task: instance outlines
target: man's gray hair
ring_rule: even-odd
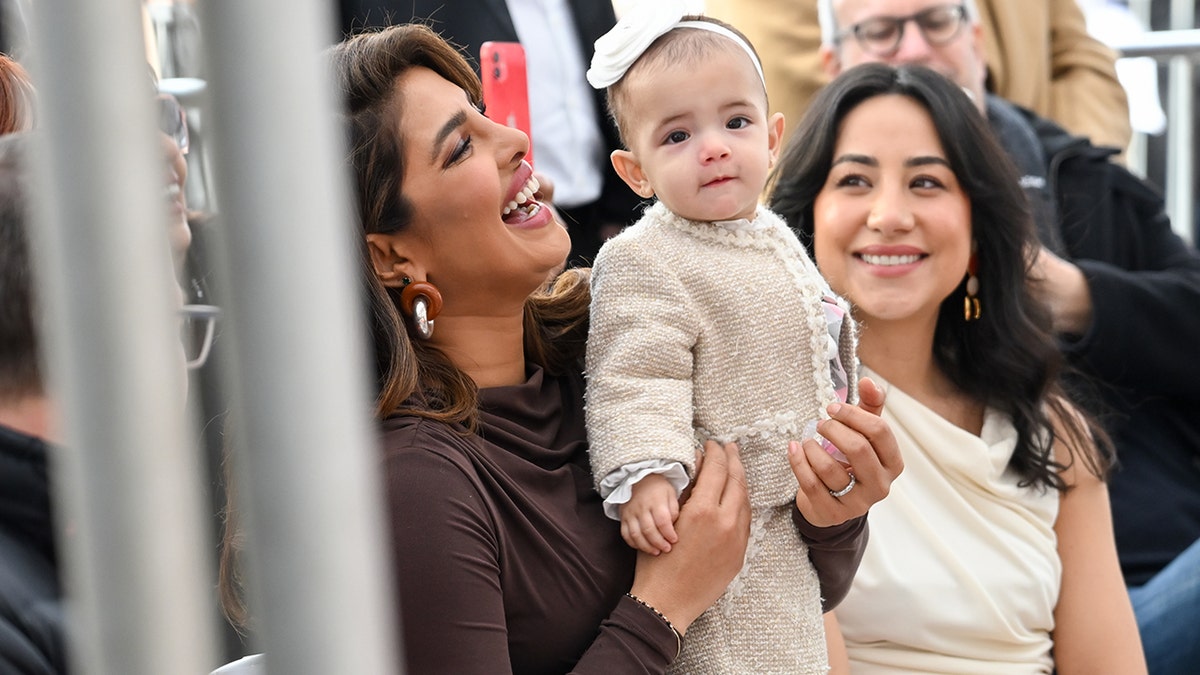
[[[821,30],[821,44],[834,49],[837,34],[839,30],[833,5],[839,0],[817,0],[818,17]],[[967,19],[972,25],[979,22],[979,13],[976,6],[975,0],[959,0],[965,9]]]

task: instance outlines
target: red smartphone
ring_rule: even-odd
[[[533,165],[533,153],[525,53],[521,43],[489,41],[481,45],[480,59],[483,96],[487,116],[492,120],[523,131],[530,139],[530,150],[525,160]]]

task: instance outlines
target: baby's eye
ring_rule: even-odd
[[[733,130],[742,129],[748,127],[751,123],[750,119],[744,116],[737,116],[728,121],[726,127]]]
[[[677,130],[668,134],[666,138],[666,144],[674,144],[681,143],[687,140],[690,137],[686,131]]]

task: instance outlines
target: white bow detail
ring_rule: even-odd
[[[655,40],[675,27],[683,16],[703,14],[703,0],[642,0],[624,13],[620,21],[608,32],[596,40],[593,58],[585,77],[595,89],[603,89],[619,81],[630,67]]]

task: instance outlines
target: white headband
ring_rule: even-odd
[[[683,0],[672,2],[657,2],[652,0],[642,2],[626,13],[613,29],[596,40],[593,58],[586,76],[589,83],[596,89],[603,89],[619,81],[633,64],[657,38],[676,28],[692,28],[710,31],[729,38],[747,54],[765,85],[762,68],[751,46],[737,34],[718,24],[706,21],[681,21],[682,16],[702,14],[702,2],[698,8],[694,3]]]

